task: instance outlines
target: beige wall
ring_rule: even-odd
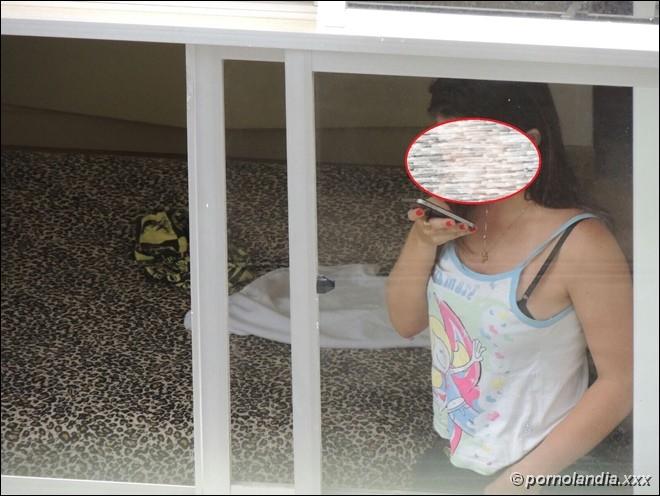
[[[183,46],[151,43],[133,43],[93,40],[72,40],[68,39],[2,36],[2,103],[76,114],[90,115],[169,126],[185,127],[185,55]]]
[[[12,145],[172,153],[185,153],[185,59],[183,45],[2,36],[2,145]],[[319,154],[322,160],[333,162],[350,161],[398,165],[409,140],[429,122],[426,113],[429,79],[419,78],[321,74],[316,81],[318,125],[324,129],[319,138]],[[228,137],[229,156],[284,159],[284,77],[282,64],[228,62],[225,67]],[[552,85],[567,145],[591,146],[591,88],[566,85]]]

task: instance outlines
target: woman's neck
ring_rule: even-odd
[[[532,200],[526,200],[525,195],[523,191],[505,200],[478,206],[471,207],[468,216],[476,225],[479,230],[483,230],[483,226],[487,222],[489,231],[494,232],[501,228],[505,229],[513,222],[517,221],[523,212],[534,208],[535,204]]]

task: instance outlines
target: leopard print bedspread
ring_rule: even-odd
[[[146,212],[187,206],[186,160],[98,154],[2,150],[2,474],[190,485],[194,484],[191,339],[181,321],[190,304],[188,292],[148,279],[132,259],[134,219]],[[321,349],[323,468],[324,487],[406,489],[412,484],[414,462],[433,444],[429,350],[421,349]],[[256,337],[230,336],[232,456],[232,480],[289,483],[293,482],[290,364],[290,346]],[[383,275],[393,266],[410,223],[399,199],[418,195],[402,170],[322,164],[317,167],[319,264],[380,263]],[[246,250],[257,266],[256,275],[288,265],[286,166],[282,164],[230,160],[227,165],[229,242]],[[629,456],[629,436],[617,430],[607,456],[618,463]]]

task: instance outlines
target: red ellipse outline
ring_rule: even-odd
[[[482,205],[502,201],[519,193],[530,187],[540,175],[542,164],[542,156],[539,148],[533,139],[525,132],[516,126],[506,122],[495,119],[480,117],[462,117],[458,118],[454,118],[438,123],[433,124],[416,135],[407,148],[405,155],[405,168],[407,176],[416,187],[432,197],[437,198],[445,202],[467,205]],[[530,141],[537,153],[538,159],[538,168],[533,178],[522,188],[506,196],[492,200],[474,201],[467,201],[448,199],[431,192],[419,184],[412,176],[410,172],[408,159],[410,150],[420,136],[437,127],[453,122],[463,120],[477,120],[493,122],[500,124],[513,129],[523,135]]]

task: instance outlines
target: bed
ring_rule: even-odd
[[[187,205],[187,169],[185,159],[97,153],[2,150],[2,474],[194,485],[191,338],[183,326],[183,316],[190,306],[190,293],[174,286],[149,280],[132,259],[134,220],[146,212]],[[415,462],[435,443],[431,421],[430,352],[427,348],[321,349],[323,465],[324,488],[416,488]],[[293,483],[290,363],[290,346],[254,336],[231,335],[232,480]],[[385,276],[395,260],[409,224],[398,200],[416,193],[402,168],[321,164],[317,168],[318,194],[319,264],[377,263]],[[275,162],[227,160],[228,242],[247,251],[256,276],[288,265],[286,164]],[[581,470],[632,473],[631,429],[625,422],[578,465]]]

